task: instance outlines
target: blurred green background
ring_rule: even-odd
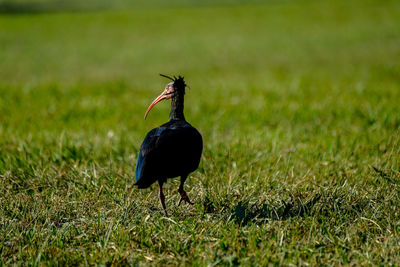
[[[399,264],[400,212],[399,186],[400,182],[400,2],[396,0],[203,1],[80,1],[0,1],[0,248],[1,264],[156,264],[209,265],[325,264],[334,265],[359,264]],[[196,205],[175,208],[177,181],[167,182],[167,206],[173,216],[164,219],[160,210],[155,187],[140,191],[132,187],[137,152],[146,133],[168,119],[169,104],[161,103],[143,120],[145,110],[167,82],[159,73],[185,76],[188,86],[185,105],[186,119],[203,134],[205,147],[200,168],[187,180],[187,192]]]

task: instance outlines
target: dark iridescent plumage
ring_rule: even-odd
[[[169,121],[161,126],[152,130],[148,133],[141,146],[137,162],[136,173],[136,184],[140,188],[146,188],[161,178],[164,182],[168,178],[187,175],[197,169],[202,151],[202,138],[199,132],[186,121]]]
[[[185,120],[183,112],[185,85],[182,77],[173,79],[172,83],[168,84],[165,90],[150,106],[145,115],[157,103],[163,99],[168,98],[172,100],[171,104],[170,121],[150,131],[145,138],[141,146],[137,160],[136,173],[136,185],[140,188],[146,188],[158,180],[160,191],[160,200],[167,215],[164,200],[164,196],[162,190],[163,183],[169,178],[181,176],[181,183],[179,188],[179,192],[181,196],[179,203],[183,200],[191,203],[186,193],[183,189],[183,185],[188,175],[198,168],[203,146],[201,134]]]

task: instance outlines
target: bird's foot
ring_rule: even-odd
[[[180,194],[180,199],[177,205],[180,206],[181,202],[184,201],[188,203],[189,204],[193,205],[194,203],[190,201],[190,200],[186,192],[185,191],[181,191]]]

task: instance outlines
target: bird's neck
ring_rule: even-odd
[[[169,119],[170,121],[175,120],[185,120],[184,114],[183,109],[184,111],[184,95],[181,95],[179,94],[172,98],[171,103],[171,107]]]

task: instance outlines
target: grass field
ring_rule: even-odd
[[[244,5],[195,5],[148,7],[80,12],[42,12],[0,15],[0,265],[20,264],[33,265],[152,264],[209,266],[222,265],[400,265],[400,1],[305,0],[260,2]],[[133,186],[137,153],[145,134],[168,119],[169,103],[156,105],[145,122],[142,115],[167,82],[158,73],[184,75],[191,89],[186,92],[186,119],[202,133],[205,145],[200,168],[187,180],[186,189],[195,205],[176,207],[178,179],[169,180],[166,186],[166,202],[171,217],[164,217],[158,199],[156,186],[140,191]]]

